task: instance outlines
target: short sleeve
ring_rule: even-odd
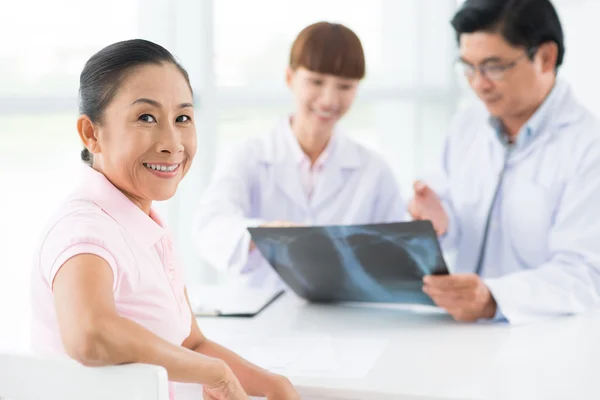
[[[105,260],[113,272],[113,292],[116,288],[118,277],[117,261],[115,255],[118,250],[117,240],[120,235],[113,222],[100,215],[82,215],[72,214],[61,219],[50,229],[43,242],[40,251],[39,265],[44,278],[51,288],[54,279],[59,270],[69,259],[82,254],[93,254]]]

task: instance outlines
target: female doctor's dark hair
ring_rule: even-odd
[[[293,70],[302,67],[314,72],[333,75],[345,78],[356,79],[363,79],[366,72],[364,51],[360,39],[351,29],[341,24],[322,21],[315,23],[304,28],[298,35],[293,44],[290,52],[289,67]]]
[[[86,63],[80,77],[79,100],[79,115],[87,115],[94,124],[102,124],[104,112],[114,97],[122,83],[135,68],[150,64],[158,65],[168,63],[175,65],[183,75],[191,89],[188,73],[168,50],[159,45],[149,41],[140,39],[135,39],[115,43],[104,48],[92,56]],[[81,152],[81,159],[90,166],[93,161],[92,154],[85,147]]]

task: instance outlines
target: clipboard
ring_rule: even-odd
[[[201,285],[192,287],[189,296],[192,309],[196,317],[235,317],[250,318],[256,316],[273,303],[285,292],[282,288],[264,288],[242,287],[238,285]]]

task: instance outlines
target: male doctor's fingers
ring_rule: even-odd
[[[480,278],[475,274],[452,274],[448,275],[428,275],[423,278],[424,285],[434,288],[447,289],[451,290],[467,288],[476,288],[480,283]]]
[[[460,290],[462,289],[455,290],[451,290],[435,288],[429,287],[425,285],[423,288],[423,292],[433,299],[441,301],[463,302],[467,302],[476,301],[477,297],[475,290]]]

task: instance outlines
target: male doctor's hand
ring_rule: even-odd
[[[452,275],[430,275],[423,278],[424,283],[423,290],[434,302],[438,306],[446,310],[456,321],[471,322],[484,318],[490,319],[495,316],[497,308],[497,304],[490,291],[478,275],[474,274],[456,274]]]
[[[437,194],[427,185],[420,181],[416,181],[414,184],[414,196],[408,207],[408,211],[412,216],[414,220],[430,220],[438,236],[440,236],[446,233],[449,225],[448,217]]]

